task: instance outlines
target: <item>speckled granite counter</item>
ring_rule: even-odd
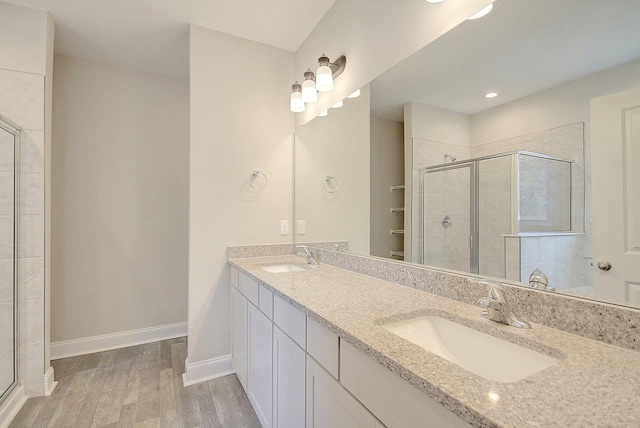
[[[290,262],[304,266],[304,259],[293,256],[272,256],[229,260],[229,263],[259,281],[346,340],[474,426],[536,427],[567,426],[640,426],[640,407],[637,400],[640,395],[640,353],[619,348],[535,324],[531,330],[521,330],[485,320],[480,317],[480,308],[324,264],[305,271],[273,274],[267,272],[259,266]],[[459,367],[385,330],[380,325],[389,321],[414,317],[423,314],[437,314],[495,336],[550,355],[561,360],[555,365],[518,382],[507,384],[489,381]]]

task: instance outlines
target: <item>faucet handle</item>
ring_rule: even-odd
[[[496,301],[501,303],[508,304],[506,290],[504,286],[496,281],[489,281],[488,284],[489,299]]]
[[[304,253],[304,255],[310,255],[310,248],[306,245],[296,245],[296,247],[295,248],[303,251]],[[301,255],[301,253],[298,253],[298,255]]]
[[[485,308],[487,308],[489,305],[489,297],[483,297],[478,300],[477,305],[478,306]]]

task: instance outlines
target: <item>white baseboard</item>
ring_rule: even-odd
[[[59,383],[55,381],[54,370],[52,366],[50,366],[46,372],[44,376],[44,388],[45,396],[47,396],[51,395],[51,394],[57,385]]]
[[[187,323],[183,322],[122,332],[70,340],[51,343],[51,360],[110,350],[179,337],[187,336]]]
[[[185,372],[182,376],[183,380],[183,386],[188,386],[236,373],[231,364],[231,355],[227,355],[220,357],[195,363],[190,363],[187,357],[185,361]]]
[[[0,407],[0,428],[7,428],[12,421],[26,402],[27,398],[23,386],[17,386],[11,393]]]

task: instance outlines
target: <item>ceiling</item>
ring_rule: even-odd
[[[109,63],[122,65],[156,73],[181,77],[188,77],[188,24],[192,23],[215,30],[291,51],[295,51],[333,4],[336,0],[272,0],[268,1],[252,0],[2,0],[11,3],[51,12],[56,22],[55,49],[56,53]]]
[[[374,81],[371,86],[372,115],[403,122],[403,104],[413,101],[467,114],[473,114],[629,61],[640,57],[640,0],[497,0],[493,11],[482,19],[465,22],[396,66]],[[487,100],[483,95],[494,90],[500,96]]]

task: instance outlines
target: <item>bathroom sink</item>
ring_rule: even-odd
[[[556,364],[558,360],[552,357],[492,336],[438,316],[423,316],[418,318],[387,324],[383,328],[451,362],[488,380],[504,383],[511,383],[525,378]]]
[[[278,273],[293,272],[304,271],[305,269],[299,266],[292,264],[274,264],[276,265],[261,266],[262,269],[268,272],[273,273]]]

